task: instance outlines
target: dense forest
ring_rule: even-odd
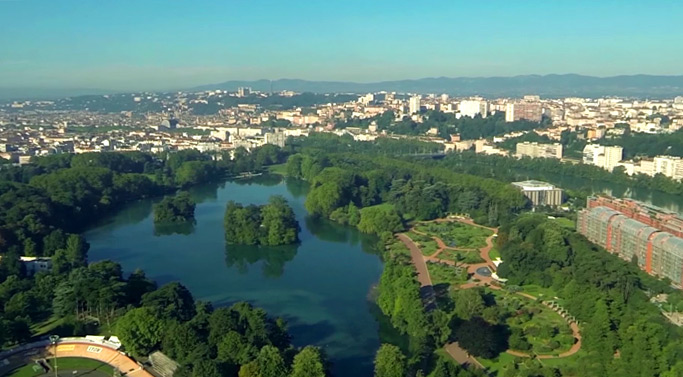
[[[157,223],[180,222],[190,221],[194,219],[194,213],[196,204],[193,200],[188,192],[183,191],[173,196],[167,196],[158,203],[154,205],[153,209],[154,215],[154,222]]]
[[[667,155],[683,157],[683,129],[670,134],[651,134],[627,132],[622,136],[611,138],[606,137],[596,142],[602,145],[618,145],[624,147],[624,159],[630,159],[637,157],[653,157],[657,155]]]
[[[645,175],[628,176],[621,167],[617,167],[612,173],[594,165],[564,163],[555,159],[541,159],[505,157],[500,156],[476,154],[472,152],[451,153],[436,165],[455,171],[490,177],[510,182],[519,179],[519,175],[514,170],[533,172],[541,177],[545,174],[582,178],[607,182],[612,182],[633,187],[640,187],[672,194],[683,194],[683,182],[674,180],[661,174],[652,177]]]
[[[311,189],[306,199],[306,207],[309,213],[356,225],[362,230],[379,234],[401,230],[401,221],[431,219],[442,216],[447,213],[466,213],[483,224],[497,225],[513,218],[515,214],[528,207],[528,202],[522,194],[511,186],[503,185],[498,181],[467,174],[459,174],[436,166],[430,161],[405,161],[379,156],[360,155],[355,153],[326,153],[327,138],[313,138],[298,147],[301,152],[290,156],[286,167],[288,176],[304,179],[311,183]]]
[[[292,209],[282,196],[272,196],[267,204],[259,206],[253,204],[245,206],[230,200],[227,204],[224,219],[226,241],[230,244],[257,245],[274,246],[292,244],[299,241],[298,234],[300,227]]]

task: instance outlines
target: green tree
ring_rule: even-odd
[[[323,377],[327,376],[326,366],[326,362],[319,349],[315,347],[307,346],[300,351],[294,358],[292,366],[292,371],[290,375],[292,377]]]
[[[465,290],[457,290],[454,296],[455,306],[455,313],[460,319],[468,320],[475,316],[481,316],[485,308],[485,304],[480,292],[478,289],[467,289]]]
[[[262,348],[257,357],[256,360],[261,377],[280,377],[287,376],[288,371],[283,358],[279,350],[275,347],[267,345]]]
[[[192,377],[221,377],[222,375],[219,370],[215,362],[210,360],[201,360],[194,365],[192,372]]]
[[[374,362],[374,377],[401,377],[406,375],[406,364],[405,357],[401,352],[399,348],[393,345],[387,344],[382,344],[377,352]]]
[[[129,310],[125,315],[118,320],[116,327],[118,335],[126,349],[135,355],[141,356],[145,356],[152,352],[161,342],[164,329],[163,322],[152,308],[143,307]]]

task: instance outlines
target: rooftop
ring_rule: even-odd
[[[514,182],[511,184],[515,186],[524,190],[550,190],[555,189],[555,186],[549,183],[535,180],[526,180],[528,181]]]

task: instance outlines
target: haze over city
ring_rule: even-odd
[[[678,75],[683,50],[678,47],[683,36],[683,27],[678,16],[683,10],[683,3],[674,1],[485,1],[431,1],[426,3],[403,1],[200,1],[0,1],[0,87],[21,88],[85,88],[122,91],[179,89],[231,80],[294,78],[312,80],[371,82],[444,76],[452,77],[507,76],[531,74],[574,73],[597,76],[632,74]]]
[[[120,0],[0,0],[0,377],[683,377],[683,64],[683,1],[490,0],[486,1]]]

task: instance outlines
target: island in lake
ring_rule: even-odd
[[[224,220],[226,242],[232,244],[255,245],[262,245],[271,246],[291,244],[298,242],[298,234],[300,227],[291,208],[284,197],[276,195],[269,198],[268,204],[259,206],[251,204],[246,206],[230,200],[227,204]]]
[[[170,223],[185,222],[194,220],[195,203],[188,192],[183,191],[174,196],[167,196],[160,202],[154,206],[154,222],[158,224],[161,223]]]

